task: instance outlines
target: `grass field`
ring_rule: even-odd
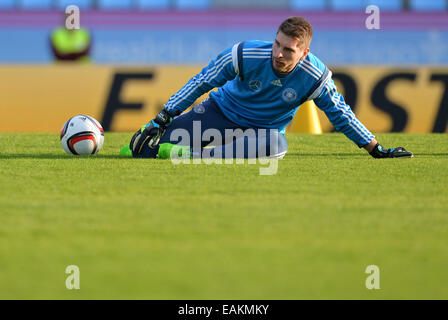
[[[259,176],[259,165],[174,165],[168,160],[136,160],[117,156],[120,147],[128,142],[131,134],[107,133],[103,150],[94,157],[67,156],[62,149],[57,134],[0,134],[0,299],[337,299],[448,299],[448,136],[383,134],[376,136],[384,146],[404,146],[415,153],[415,158],[376,160],[355,146],[342,135],[288,135],[289,152],[281,161],[276,176]],[[369,264],[380,267],[380,290],[366,290],[366,268]],[[66,290],[67,265],[77,265],[80,269],[80,290]]]

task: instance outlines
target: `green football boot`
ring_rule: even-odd
[[[157,158],[162,159],[171,159],[171,155],[172,155],[179,159],[190,159],[191,157],[191,150],[189,146],[180,146],[175,144],[167,143],[163,143],[159,145],[159,148]]]
[[[132,157],[132,152],[129,145],[127,145],[123,146],[120,150],[120,156],[131,157]]]

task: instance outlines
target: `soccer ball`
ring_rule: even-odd
[[[79,115],[71,118],[65,123],[61,131],[60,138],[63,149],[69,154],[78,155],[95,154],[99,152],[103,145],[104,141],[104,131],[100,123],[95,119],[86,115]]]

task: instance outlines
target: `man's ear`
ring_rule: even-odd
[[[308,47],[304,52],[301,58],[300,59],[300,60],[304,60],[310,51],[310,50]]]

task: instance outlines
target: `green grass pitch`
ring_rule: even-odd
[[[260,165],[174,165],[168,160],[137,160],[118,156],[119,148],[128,142],[131,133],[106,133],[104,149],[94,157],[78,157],[66,155],[61,146],[57,134],[0,134],[0,299],[448,299],[448,136],[444,134],[425,135],[381,134],[376,137],[386,147],[402,145],[416,154],[412,159],[373,159],[340,134],[308,135],[288,134],[289,149],[285,159],[280,160],[277,175],[259,176]],[[80,270],[80,290],[68,290],[65,285],[67,265],[77,265]],[[380,268],[380,290],[367,290],[365,268],[374,264]]]

